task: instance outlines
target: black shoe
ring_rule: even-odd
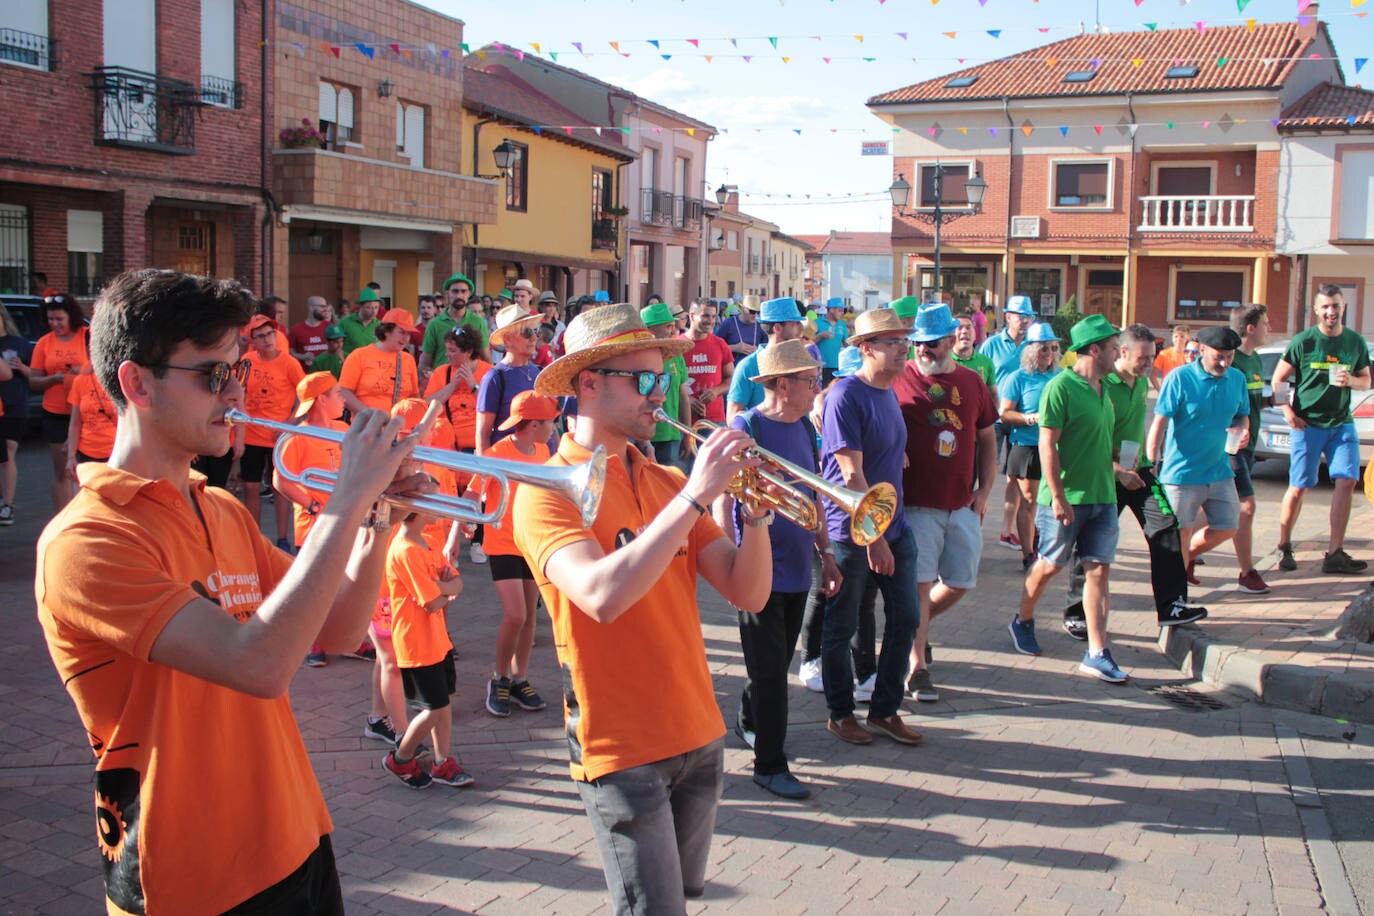
[[[768,791],[782,798],[793,800],[798,800],[808,798],[811,792],[807,787],[788,772],[767,775],[755,774],[752,780],[758,785]]]
[[[536,711],[543,710],[547,704],[537,692],[532,687],[527,680],[511,683],[509,695],[511,701],[525,711]]]
[[[756,734],[753,730],[745,728],[743,725],[737,722],[733,730],[735,735],[746,745],[751,749],[755,748]],[[756,776],[756,781],[760,778]]]
[[[1291,543],[1283,543],[1278,546],[1280,557],[1278,565],[1279,569],[1286,571],[1295,571],[1297,568],[1297,563],[1295,559]]]
[[[375,719],[368,716],[363,733],[363,737],[386,742],[396,746],[398,738],[387,716]]]
[[[1175,600],[1171,607],[1158,615],[1158,623],[1161,628],[1165,628],[1197,622],[1207,618],[1208,612],[1206,608],[1198,605],[1191,604],[1181,598]]]
[[[1074,616],[1066,614],[1062,622],[1062,627],[1067,634],[1073,638],[1080,641],[1086,641],[1088,638],[1088,631],[1085,617],[1081,616]]]
[[[1361,560],[1356,560],[1343,550],[1339,548],[1326,554],[1323,560],[1322,569],[1323,573],[1342,574],[1353,574],[1365,571],[1368,567],[1368,562]]]

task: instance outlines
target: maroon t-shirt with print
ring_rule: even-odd
[[[903,499],[905,505],[952,511],[969,505],[976,477],[976,449],[977,431],[991,426],[998,417],[989,389],[977,372],[957,365],[948,373],[928,377],[917,372],[914,361],[909,361],[892,385],[907,429],[906,451],[909,461],[903,472]]]

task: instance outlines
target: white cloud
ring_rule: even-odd
[[[695,82],[687,78],[681,69],[663,67],[641,78],[624,81],[624,86],[643,98],[670,106],[668,98],[688,94],[694,91],[700,91],[701,87]]]

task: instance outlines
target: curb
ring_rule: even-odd
[[[1181,673],[1220,688],[1239,692],[1270,706],[1368,724],[1374,723],[1374,681],[1342,673],[1331,673],[1300,665],[1267,663],[1258,655],[1208,637],[1203,629],[1191,624],[1162,630],[1158,640],[1159,648]]]

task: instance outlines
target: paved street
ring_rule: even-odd
[[[805,803],[780,802],[751,784],[748,751],[727,738],[727,779],[704,897],[692,910],[780,913],[1073,912],[1374,912],[1374,766],[1374,728],[1282,710],[1185,678],[1160,651],[1149,602],[1143,539],[1127,520],[1113,577],[1115,654],[1133,680],[1110,686],[1075,673],[1082,646],[1059,631],[1054,601],[1041,607],[1042,658],[1014,654],[1006,630],[1021,581],[1017,554],[988,546],[979,590],[932,628],[939,704],[904,704],[926,743],[911,750],[881,739],[863,749],[842,744],[824,731],[825,707],[819,696],[794,686],[789,745],[794,772],[816,790]],[[460,654],[455,743],[478,782],[474,789],[409,791],[380,767],[384,747],[361,737],[369,670],[364,662],[336,658],[324,669],[300,669],[291,696],[336,824],[334,839],[350,913],[573,913],[607,911],[598,857],[568,772],[558,710],[491,719],[480,706],[498,613],[487,570],[464,564],[467,590],[448,618]],[[102,896],[91,814],[90,752],[44,648],[32,607],[33,546],[46,502],[46,454],[30,443],[21,452],[20,524],[0,531],[0,610],[12,638],[0,650],[5,727],[0,745],[0,912],[94,912]],[[1309,497],[1299,534],[1301,569],[1288,575],[1262,567],[1276,594],[1260,600],[1234,592],[1234,556],[1225,549],[1203,566],[1208,633],[1257,653],[1362,677],[1374,667],[1370,647],[1344,646],[1315,635],[1367,581],[1326,578],[1312,568],[1321,556],[1327,489]],[[705,586],[699,596],[718,699],[732,722],[743,670],[733,612]],[[1258,471],[1262,509],[1256,545],[1270,549],[1285,468],[1263,463]],[[532,681],[550,699],[559,682],[547,618],[541,618]],[[1371,509],[1361,498],[1351,525],[1351,553],[1369,558]],[[651,703],[654,683],[626,683]]]

